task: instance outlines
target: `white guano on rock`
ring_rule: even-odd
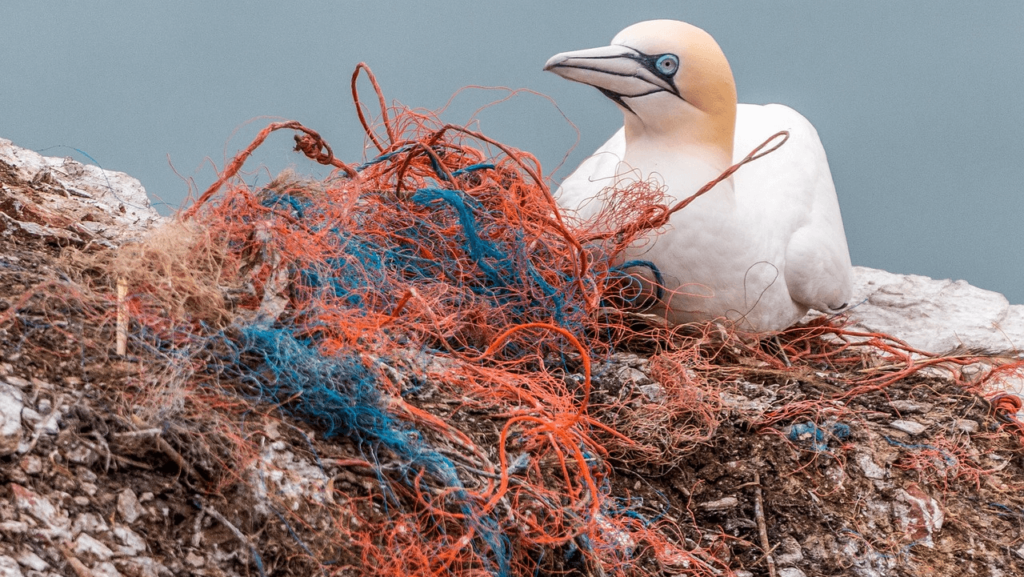
[[[960,350],[989,354],[1020,356],[1024,347],[1024,305],[1011,305],[1003,294],[975,287],[962,280],[939,280],[917,275],[902,275],[865,267],[854,267],[854,305],[848,312],[854,330],[885,333],[899,338],[918,350],[939,354]]]
[[[163,219],[152,207],[145,190],[138,180],[126,174],[80,163],[70,158],[45,157],[31,150],[20,148],[8,140],[0,138],[0,195],[6,201],[0,205],[0,234],[19,232],[30,236],[80,244],[94,243],[106,246],[113,246],[138,236]]]

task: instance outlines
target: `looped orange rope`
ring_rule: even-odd
[[[997,415],[1004,414],[1015,415],[1022,409],[1022,401],[1018,396],[1007,393],[998,393],[989,399],[994,411]]]
[[[364,115],[357,87],[357,82],[360,72],[364,70],[377,96],[382,115],[382,119],[389,142],[393,144],[396,139],[389,117],[385,97],[374,75],[366,63],[360,62],[356,67],[351,78],[351,90],[358,117],[367,135],[381,154],[388,148],[378,138]]]
[[[1007,426],[1012,427],[1015,431],[1022,442],[1024,442],[1024,423],[1017,419],[1017,415],[1024,405],[1020,397],[1009,393],[1001,392],[989,398],[993,411],[997,417],[1006,422]]]
[[[329,145],[317,134],[307,134],[298,134],[293,137],[296,144],[294,150],[301,152],[309,158],[321,164],[327,165],[331,165],[335,164],[335,158]]]
[[[334,166],[343,170],[351,177],[355,177],[359,174],[351,167],[334,157],[333,152],[330,147],[316,131],[308,128],[296,121],[274,122],[262,130],[246,149],[236,155],[228,165],[220,174],[218,179],[196,200],[194,204],[182,213],[181,218],[187,219],[193,216],[197,210],[229,180],[237,174],[254,150],[260,146],[272,132],[286,128],[299,131],[305,134],[296,136],[296,150],[300,151],[310,158],[322,164]]]

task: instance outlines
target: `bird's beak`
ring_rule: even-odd
[[[596,87],[608,96],[621,104],[621,98],[643,96],[664,90],[673,93],[677,93],[676,89],[670,82],[654,73],[652,58],[629,47],[612,45],[598,48],[561,53],[550,58],[544,66],[544,70],[553,72],[567,79]]]

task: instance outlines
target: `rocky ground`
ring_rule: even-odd
[[[27,178],[9,167],[0,171],[4,228],[0,245],[0,576],[106,576],[351,574],[361,561],[338,535],[330,546],[317,542],[338,494],[359,502],[366,519],[380,513],[381,492],[374,472],[353,464],[359,453],[346,441],[325,442],[315,428],[264,407],[249,407],[246,419],[222,423],[223,399],[202,390],[163,390],[141,365],[155,360],[115,355],[113,318],[76,288],[87,267],[68,255],[108,250],[72,224],[25,208],[56,196],[69,200],[58,180]],[[739,348],[719,352],[714,363],[691,369],[714,388],[715,412],[697,423],[664,423],[653,431],[635,426],[667,411],[678,391],[663,386],[643,346],[614,354],[596,366],[592,413],[603,422],[644,437],[659,457],[611,446],[612,494],[631,496],[625,507],[651,526],[670,518],[685,549],[708,551],[718,562],[715,574],[801,576],[1015,575],[1024,573],[1024,463],[1020,432],[1002,411],[976,392],[989,370],[1004,360],[955,358],[877,389],[846,396],[851,383],[870,375],[898,374],[907,368],[877,349],[858,348],[859,361],[836,368],[812,363],[784,370]],[[501,419],[469,410],[440,382],[445,360],[416,353],[388,368],[400,384],[417,374],[404,401],[468,431],[476,444],[494,452]],[[623,534],[621,547],[636,554],[633,569],[645,574],[694,574],[686,559],[654,558]],[[551,574],[602,575],[604,571],[561,549]],[[670,428],[687,425],[707,433],[704,443],[673,445]],[[571,358],[565,379],[578,378]]]

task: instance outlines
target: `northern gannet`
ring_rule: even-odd
[[[837,197],[823,146],[813,126],[800,114],[784,105],[738,105],[731,67],[715,40],[702,29],[680,21],[658,20],[634,24],[616,35],[610,46],[558,54],[549,59],[544,68],[565,78],[594,86],[617,104],[624,114],[624,127],[565,179],[556,195],[559,205],[585,219],[598,214],[604,205],[615,200],[608,187],[652,177],[666,187],[668,205],[689,197],[779,130],[789,130],[789,141],[776,151],[745,166],[673,216],[664,230],[650,241],[629,248],[625,258],[653,261],[663,275],[666,294],[653,310],[674,324],[725,318],[741,330],[758,333],[782,330],[798,321],[810,308],[831,313],[846,307],[852,292],[852,268]]]

